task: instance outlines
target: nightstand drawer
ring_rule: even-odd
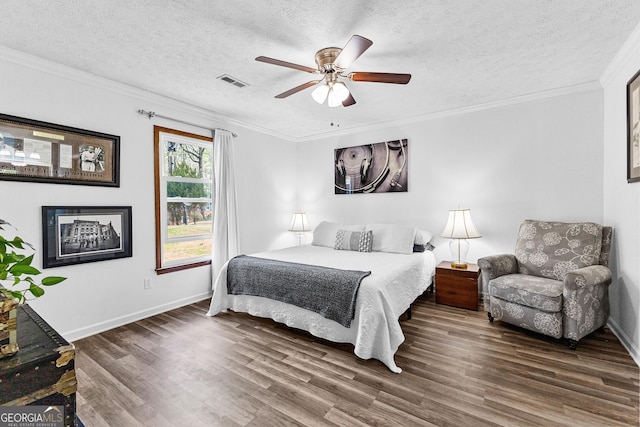
[[[455,306],[469,309],[478,310],[478,299],[477,282],[473,280],[454,278],[449,278],[445,281],[441,280],[436,280],[436,303]]]

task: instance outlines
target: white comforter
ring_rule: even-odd
[[[305,245],[274,251],[251,254],[251,256],[344,269],[371,271],[371,275],[363,279],[357,295],[355,318],[348,329],[334,321],[326,319],[319,314],[283,302],[255,296],[227,294],[226,279],[227,264],[223,267],[214,284],[214,293],[207,316],[213,316],[228,309],[238,312],[245,312],[255,316],[269,318],[292,327],[308,331],[313,335],[333,342],[354,344],[354,355],[364,359],[374,358],[381,361],[392,371],[398,373],[402,371],[395,363],[394,355],[404,338],[398,318],[404,313],[413,301],[427,289],[433,277],[436,263],[432,252],[416,253],[409,255],[378,252],[363,253],[351,251],[340,251],[320,246]]]

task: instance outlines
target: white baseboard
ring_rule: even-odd
[[[632,342],[629,338],[619,326],[613,319],[609,318],[607,325],[620,341],[625,348],[629,353],[637,365],[640,366],[640,353],[639,349],[634,347]]]
[[[71,342],[121,326],[155,315],[207,299],[211,298],[212,292],[208,292],[178,300],[165,304],[140,311],[85,327],[60,333],[67,341]]]

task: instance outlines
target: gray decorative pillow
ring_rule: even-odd
[[[414,252],[422,253],[428,250],[428,251],[432,251],[436,248],[431,243],[419,244],[414,243],[413,252],[416,253]]]
[[[347,250],[363,252],[372,252],[373,231],[361,231],[337,230],[334,249],[339,250]]]
[[[599,264],[602,245],[603,233],[601,225],[588,222],[574,223],[552,222],[527,220],[522,223],[519,231],[515,254],[518,261],[519,273],[545,277],[557,280],[563,280],[566,274],[579,268]]]

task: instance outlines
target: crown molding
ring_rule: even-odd
[[[13,63],[45,73],[113,92],[145,102],[164,107],[204,120],[203,127],[221,127],[232,128],[237,131],[234,127],[252,130],[257,132],[293,142],[295,141],[291,136],[260,127],[252,124],[226,117],[216,112],[202,106],[185,102],[180,100],[112,80],[54,62],[5,47],[0,45],[0,62]],[[149,110],[147,106],[141,106],[140,109]],[[163,113],[157,110],[158,115]]]
[[[604,87],[608,86],[618,75],[621,72],[625,69],[627,64],[633,59],[640,57],[640,24],[638,24],[634,30],[624,43],[612,60],[599,79],[600,83]],[[630,78],[633,73],[627,77]]]

